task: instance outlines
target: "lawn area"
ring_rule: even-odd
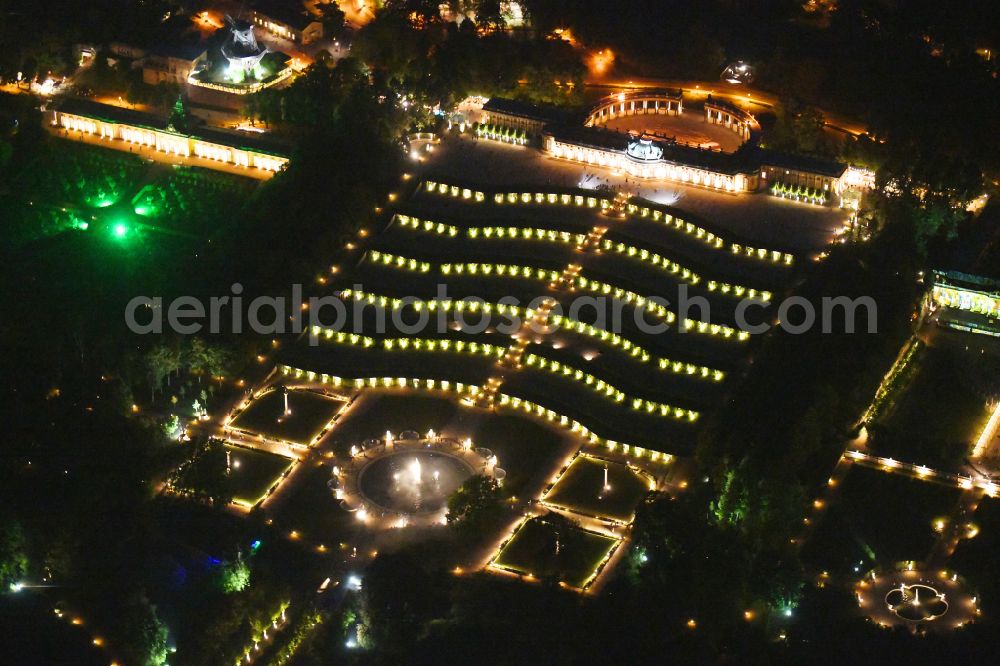
[[[543,499],[548,503],[587,515],[609,518],[627,523],[632,518],[635,508],[649,491],[648,482],[625,464],[617,462],[610,462],[582,455],[577,457]],[[602,493],[605,469],[607,467],[610,490]]]
[[[431,429],[461,438],[471,437],[476,446],[489,448],[498,456],[499,466],[508,472],[503,486],[512,495],[537,490],[552,471],[553,459],[563,451],[564,434],[524,417],[507,414],[490,414],[457,405],[453,399],[423,395],[405,395],[369,392],[354,405],[349,413],[345,414],[332,431],[331,438],[337,451],[344,453],[350,445],[369,439],[383,439],[386,429],[396,435],[405,430],[412,430],[422,434]]]
[[[496,557],[492,564],[521,573],[544,577],[553,577],[572,586],[580,588],[586,584],[594,571],[616,546],[618,541],[610,537],[580,529],[572,529],[570,533],[560,535],[560,553],[555,555],[556,533],[554,528],[541,517],[526,521]]]
[[[960,541],[948,564],[949,569],[955,571],[968,580],[977,591],[983,602],[984,613],[993,618],[1000,609],[1000,578],[996,565],[997,554],[1000,553],[1000,502],[994,499],[984,498],[981,502],[971,521],[979,530],[974,538]]]
[[[272,453],[227,445],[226,449],[230,453],[231,469],[229,477],[234,500],[251,505],[255,504],[281,476],[287,470],[291,467],[293,460]]]
[[[341,509],[339,502],[327,485],[331,477],[330,465],[315,466],[311,465],[306,469],[300,469],[292,481],[294,485],[279,502],[269,504],[268,512],[274,507],[275,524],[285,531],[296,530],[306,540],[312,543],[322,543],[328,546],[341,542],[346,542],[364,528],[353,514]]]
[[[260,434],[268,437],[290,441],[302,444],[309,444],[312,440],[345,404],[341,401],[308,390],[290,390],[289,395],[289,407],[291,414],[285,417],[282,391],[275,389],[252,401],[249,407],[238,415],[231,423],[232,427]]]
[[[239,213],[246,207],[253,188],[259,183],[255,180],[195,167],[160,168],[161,176],[143,187],[131,200],[132,209],[137,216],[148,219],[173,231],[196,234],[209,238],[226,232],[228,223],[240,218]]]
[[[503,486],[509,493],[515,496],[538,487],[551,472],[554,465],[553,458],[560,452],[564,436],[558,432],[523,417],[502,414],[489,416],[481,421],[471,435],[476,445],[491,449],[497,455],[500,467],[508,472]]]
[[[878,454],[917,463],[953,469],[964,459],[989,417],[985,390],[989,384],[988,375],[1000,371],[995,358],[980,355],[976,350],[946,347],[928,347],[920,354],[917,371],[883,419],[872,428],[871,448]]]
[[[863,572],[877,564],[885,566],[904,560],[921,560],[928,555],[937,535],[932,524],[935,519],[949,516],[962,492],[958,489],[855,465],[849,472],[839,491],[838,499],[828,508],[822,522],[803,549],[802,558],[808,566],[843,574],[853,574],[855,565]]]
[[[397,436],[402,432],[410,430],[423,434],[432,429],[439,433],[454,417],[458,409],[451,399],[419,395],[405,395],[369,392],[361,397],[351,410],[340,419],[332,431],[332,437],[338,450],[344,450],[351,445],[369,439],[383,439],[387,430]]]

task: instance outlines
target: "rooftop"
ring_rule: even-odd
[[[307,10],[301,0],[259,0],[253,3],[254,11],[275,21],[289,26],[297,30],[303,30],[311,24],[320,20]]]
[[[847,165],[827,158],[780,152],[755,146],[754,151],[757,155],[757,163],[793,170],[803,171],[837,178],[843,175],[847,169]]]
[[[208,43],[201,41],[179,41],[175,42],[164,42],[153,46],[150,50],[151,54],[163,57],[175,58],[192,62],[205,54],[208,48]]]
[[[988,277],[982,276],[956,271],[942,271],[934,270],[933,275],[934,283],[941,286],[952,287],[966,290],[990,293],[1000,295],[1000,280]]]
[[[548,105],[537,104],[520,100],[498,97],[492,97],[483,105],[483,111],[501,113],[540,121],[544,123],[569,123],[579,118],[582,124],[583,114],[576,110]]]

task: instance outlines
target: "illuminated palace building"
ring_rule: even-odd
[[[937,321],[940,325],[969,332],[1000,337],[1000,280],[954,271],[933,271],[931,285],[926,295],[925,305],[938,312]]]
[[[482,123],[490,138],[523,137],[510,142],[525,143],[529,138],[538,142],[545,153],[553,157],[616,171],[634,178],[672,181],[734,194],[765,190],[782,197],[819,204],[833,203],[849,183],[851,174],[847,165],[828,160],[781,153],[759,147],[760,126],[752,115],[736,106],[709,97],[704,103],[702,115],[686,111],[682,91],[649,89],[608,96],[585,112],[568,117],[564,111],[502,98],[493,98],[484,105]],[[607,126],[631,122],[632,126],[670,125],[667,119],[681,121],[690,129],[699,123],[717,133],[720,129],[730,140],[732,149],[719,148],[717,143],[685,140],[662,130],[648,131],[613,129]]]
[[[51,124],[66,129],[68,138],[88,135],[112,142],[117,141],[154,148],[158,151],[179,156],[209,159],[208,166],[213,162],[246,168],[251,171],[276,172],[288,162],[288,155],[283,146],[262,139],[220,129],[201,126],[182,131],[173,127],[166,118],[81,99],[67,99],[49,111]]]

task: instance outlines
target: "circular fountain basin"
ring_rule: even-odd
[[[445,508],[448,498],[474,471],[470,465],[457,457],[437,451],[416,449],[386,455],[373,461],[361,470],[358,480],[358,489],[366,499],[385,510],[398,513],[417,514],[433,513]]]

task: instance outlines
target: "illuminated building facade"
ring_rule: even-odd
[[[615,118],[640,115],[681,115],[683,111],[683,98],[681,90],[655,89],[644,89],[644,90],[620,93],[603,98],[587,115],[584,125],[588,127],[599,126]]]
[[[322,23],[305,8],[303,4],[294,0],[288,2],[272,1],[260,3],[251,11],[251,22],[263,30],[278,38],[287,40],[303,46],[310,44],[320,39],[324,36]]]
[[[752,114],[730,103],[715,99],[710,94],[704,104],[705,118],[708,123],[724,126],[737,134],[745,141],[750,141],[754,134],[760,132],[760,126]]]
[[[192,156],[248,169],[274,173],[283,168],[288,161],[287,151],[273,143],[215,128],[201,127],[192,129],[190,133],[180,132],[172,128],[165,118],[81,99],[67,99],[50,112],[52,125],[64,128],[67,132],[67,138],[73,139],[81,135],[91,135],[111,142],[118,141],[154,148],[160,152],[187,157]]]
[[[187,82],[192,73],[206,61],[207,49],[206,45],[200,43],[196,44],[180,44],[159,46],[153,49],[143,61],[143,80],[146,84],[155,85],[162,83],[171,83],[182,85]]]
[[[942,325],[961,330],[1000,337],[1000,280],[953,271],[933,271],[931,288],[928,293],[929,300],[935,306],[943,310],[937,321]]]
[[[553,157],[618,171],[633,178],[671,181],[734,194],[767,190],[793,200],[827,204],[843,192],[848,183],[848,168],[844,164],[818,158],[780,153],[757,146],[761,128],[752,114],[733,105],[709,97],[704,104],[705,122],[725,127],[741,137],[743,144],[734,153],[690,145],[668,137],[607,129],[603,125],[614,118],[655,114],[676,116],[684,113],[683,96],[680,90],[649,89],[608,96],[584,113],[569,113],[564,110],[501,98],[492,98],[483,107],[483,122],[495,130],[523,131],[531,138],[540,138],[542,151]]]

